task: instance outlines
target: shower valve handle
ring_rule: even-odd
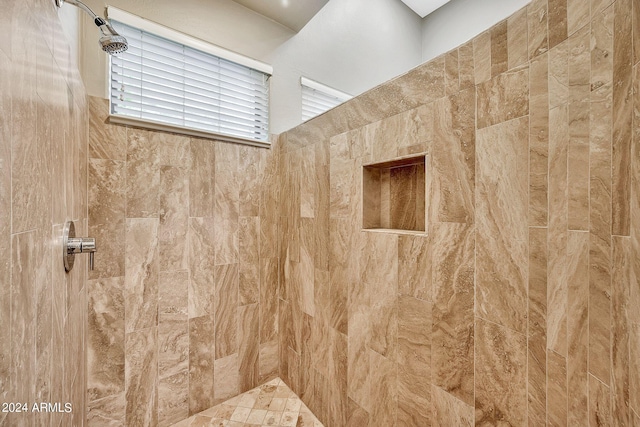
[[[90,270],[94,270],[94,254],[97,249],[95,239],[96,238],[84,237],[79,238],[75,237],[75,227],[73,222],[69,221],[65,225],[63,232],[63,254],[65,270],[68,272],[73,268],[75,256],[76,254],[87,253],[89,254],[89,266]]]

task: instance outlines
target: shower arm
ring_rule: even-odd
[[[101,31],[103,35],[117,35],[117,33],[111,26],[111,25],[102,18],[93,12],[94,11],[85,4],[79,0],[56,0],[56,6],[61,7],[63,3],[67,3],[78,7],[84,11],[91,16],[95,24]]]

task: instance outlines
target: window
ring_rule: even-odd
[[[303,77],[301,78],[302,94],[302,121],[306,121],[321,114],[330,109],[350,99],[350,95],[321,84]]]
[[[109,86],[112,121],[151,127],[156,129],[193,134],[199,136],[211,134],[222,139],[268,142],[269,90],[268,81],[271,71],[269,66],[188,37],[182,34],[110,7],[109,16],[115,29],[129,41],[129,50],[111,58]],[[133,26],[130,22],[135,20],[141,26]]]

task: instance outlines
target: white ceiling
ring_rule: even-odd
[[[240,4],[297,32],[301,30],[329,0],[233,0]],[[404,3],[422,18],[429,14],[450,1],[451,0],[400,0]]]
[[[297,32],[304,27],[329,0],[233,0],[236,2],[285,26]]]
[[[431,13],[442,6],[451,0],[400,0],[404,3],[422,18]]]

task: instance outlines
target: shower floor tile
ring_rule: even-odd
[[[294,427],[323,427],[322,423],[317,419],[299,398],[281,379],[277,378],[273,380],[222,403],[175,424],[171,427],[256,427],[271,426]]]

